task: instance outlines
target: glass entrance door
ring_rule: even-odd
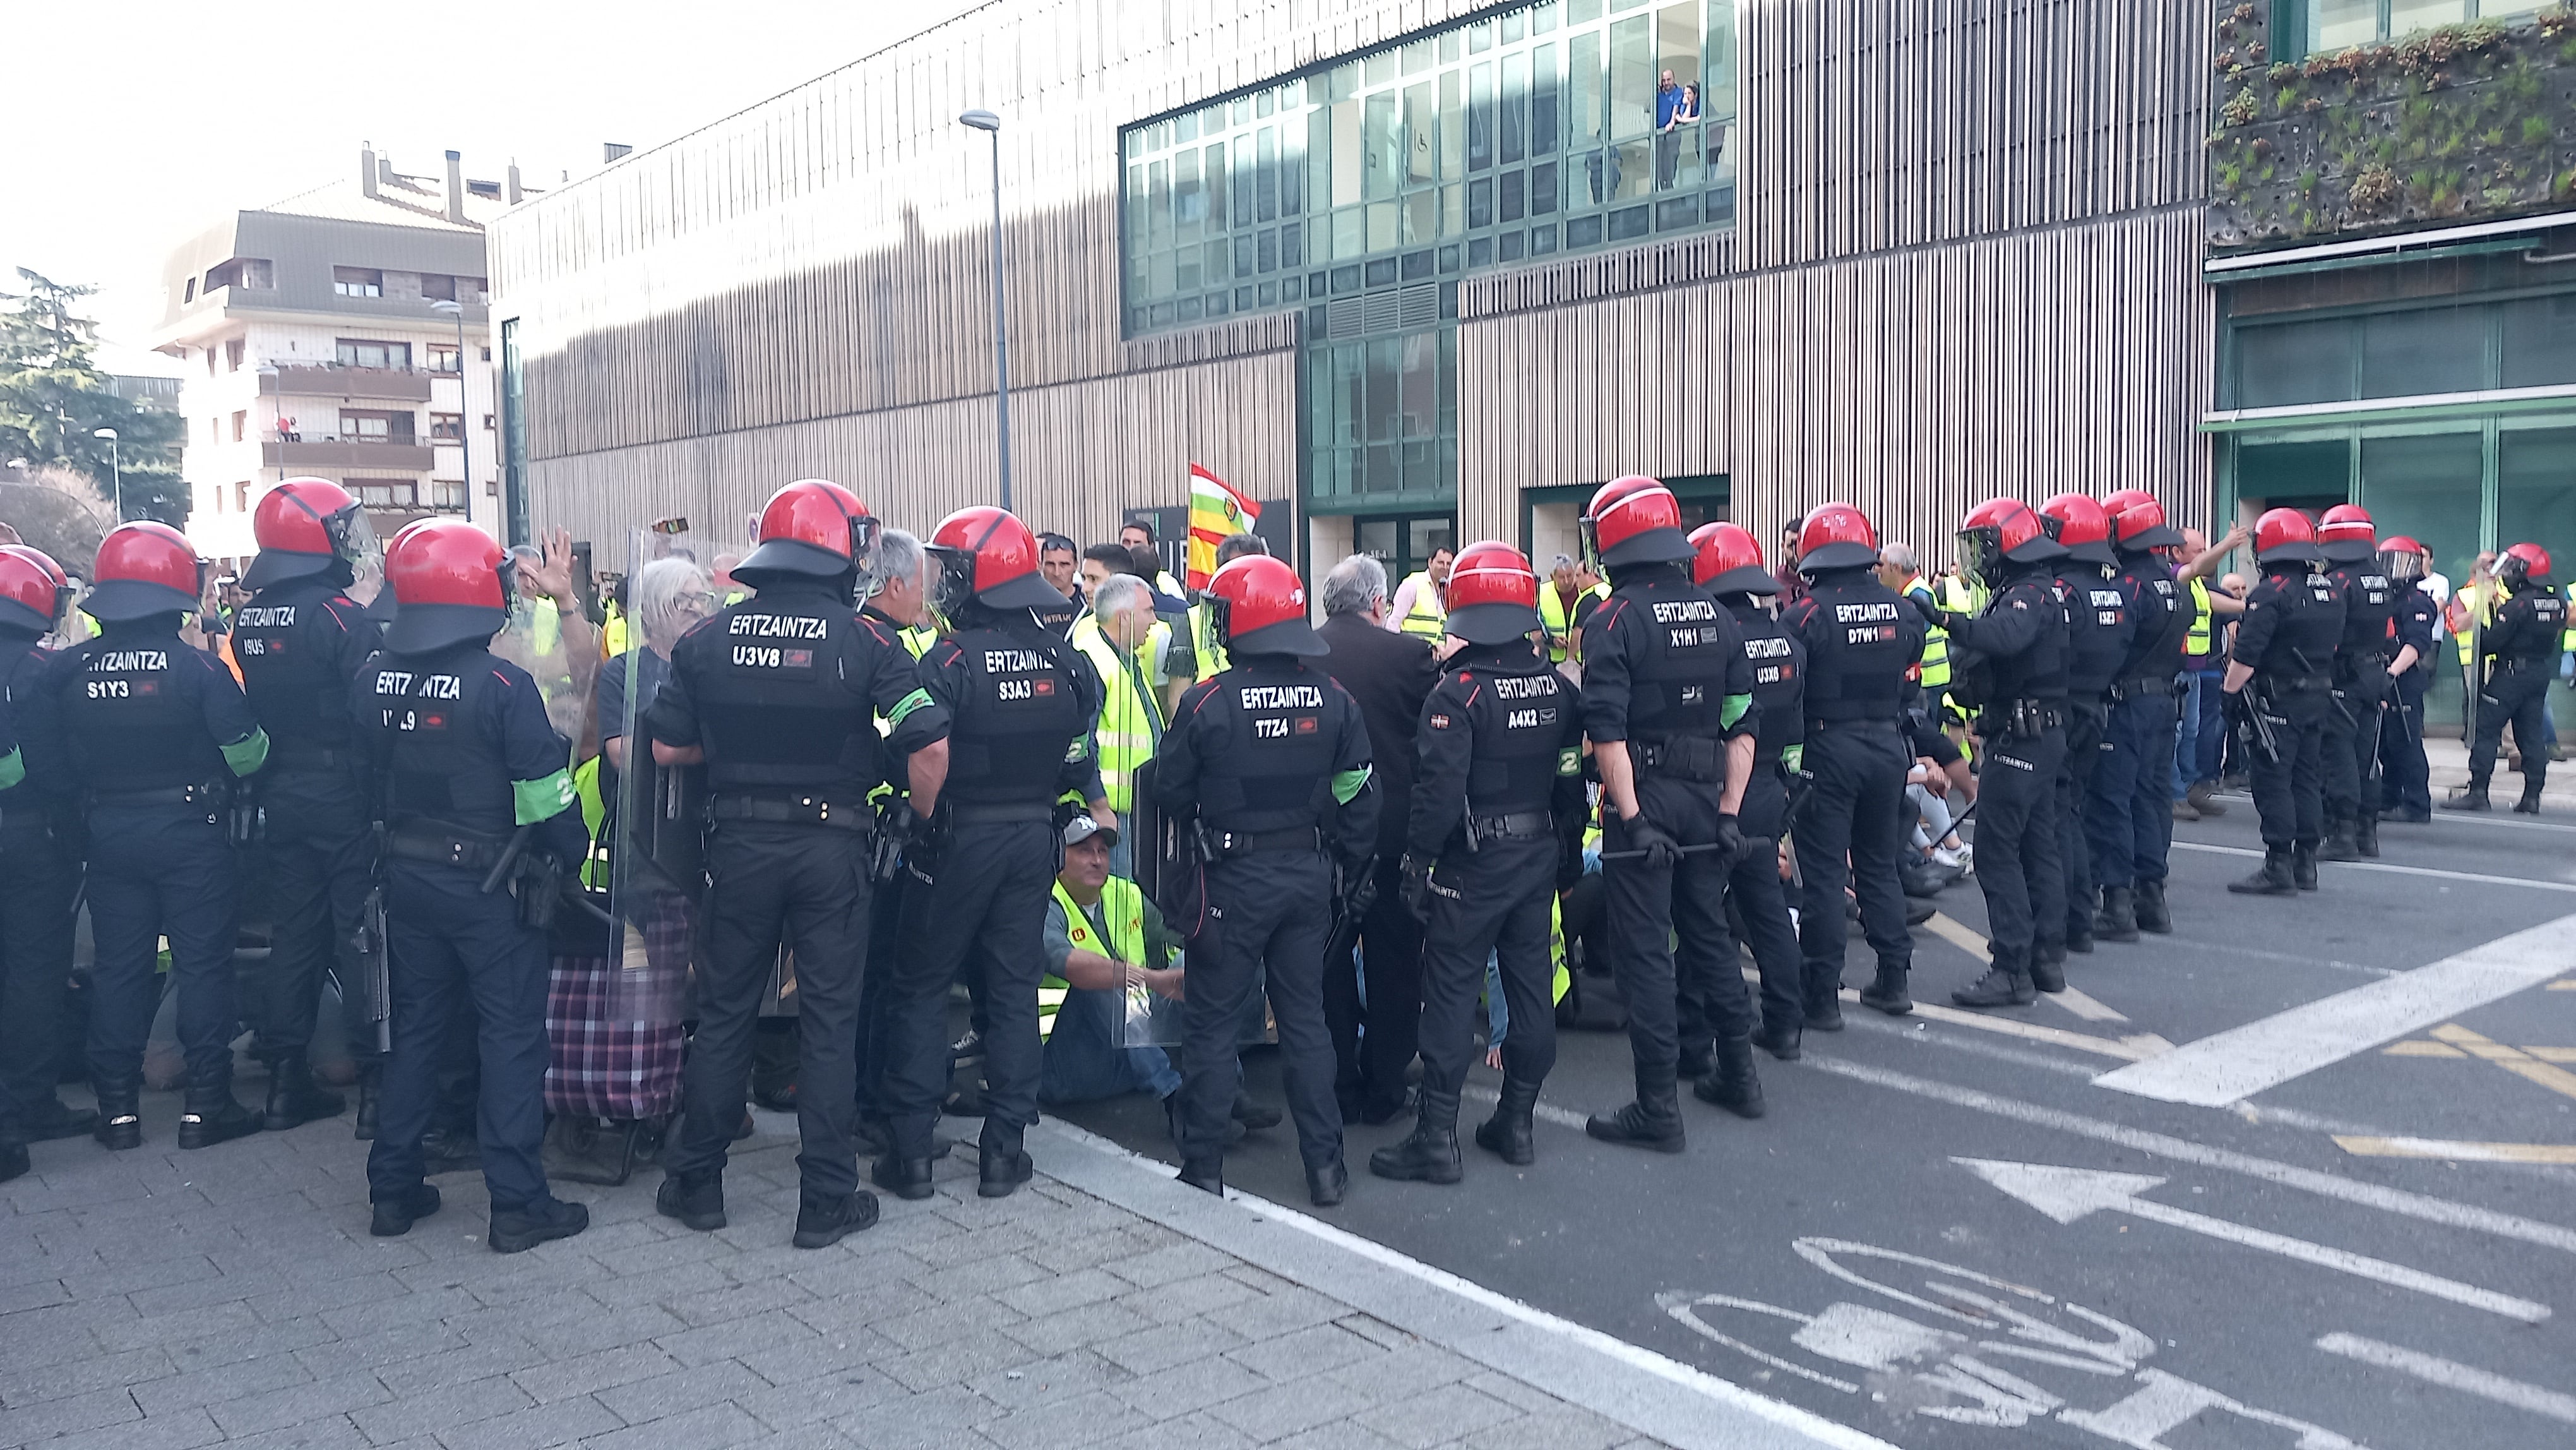
[[[1443,513],[1359,518],[1354,521],[1355,552],[1373,555],[1385,563],[1389,578],[1390,596],[1403,579],[1424,568],[1435,550],[1457,548],[1455,515]]]

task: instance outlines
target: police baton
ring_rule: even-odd
[[[1602,853],[1598,858],[1603,861],[1641,859],[1648,854],[1644,848]],[[1711,842],[1680,846],[1676,848],[1678,854],[1692,854],[1723,850],[1721,843]]]
[[[518,827],[480,886],[480,893],[488,895],[499,890],[504,881],[508,879],[524,852],[534,830],[534,825],[523,825]]]

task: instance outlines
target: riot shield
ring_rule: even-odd
[[[616,999],[627,1021],[658,1024],[679,1022],[688,980],[695,908],[703,883],[704,768],[696,765],[666,765],[655,762],[646,721],[678,639],[715,608],[705,544],[676,522],[633,531],[628,561],[629,649],[602,664],[603,709],[615,717],[601,719],[603,800],[609,817],[602,835],[609,844],[612,913],[619,923],[621,946]]]

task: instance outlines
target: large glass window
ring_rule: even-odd
[[[1186,114],[1128,128],[1121,136],[1125,325],[1131,335],[1254,311],[1276,310],[1537,257],[1729,224],[1734,217],[1735,0],[1692,0],[1652,7],[1635,0],[1550,0],[1412,37]]]
[[[2527,14],[2543,7],[2547,0],[2302,0],[2306,47],[2311,52],[2340,50],[2347,47],[2400,38],[2419,31],[2479,18],[2501,18]]]
[[[2471,304],[2448,304],[2354,315],[2290,320],[2250,319],[2232,323],[2228,407],[2254,408],[2576,384],[2576,292]]]

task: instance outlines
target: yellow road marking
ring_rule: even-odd
[[[2458,1161],[2576,1165],[2576,1145],[2492,1143],[2438,1140],[2401,1137],[2335,1136],[2333,1141],[2348,1152],[2360,1156],[2393,1157]]]
[[[2526,1079],[2572,1098],[2576,1098],[2576,1074],[2544,1062],[2513,1047],[2495,1042],[2456,1023],[2434,1028],[2431,1035]]]
[[[2467,1055],[2456,1048],[2443,1043],[2418,1039],[2397,1041],[2383,1050],[2385,1055],[2445,1058],[2462,1058]]]
[[[2557,991],[2576,991],[2576,978],[2565,978],[2547,984],[2546,990]]]
[[[2085,1021],[2127,1022],[2125,1015],[2070,985],[2060,992],[2043,994],[2043,1000],[2050,1001]],[[1987,939],[1944,913],[1936,912],[1925,924],[1930,931],[1957,946],[1973,957],[1986,958],[1991,946]]]

